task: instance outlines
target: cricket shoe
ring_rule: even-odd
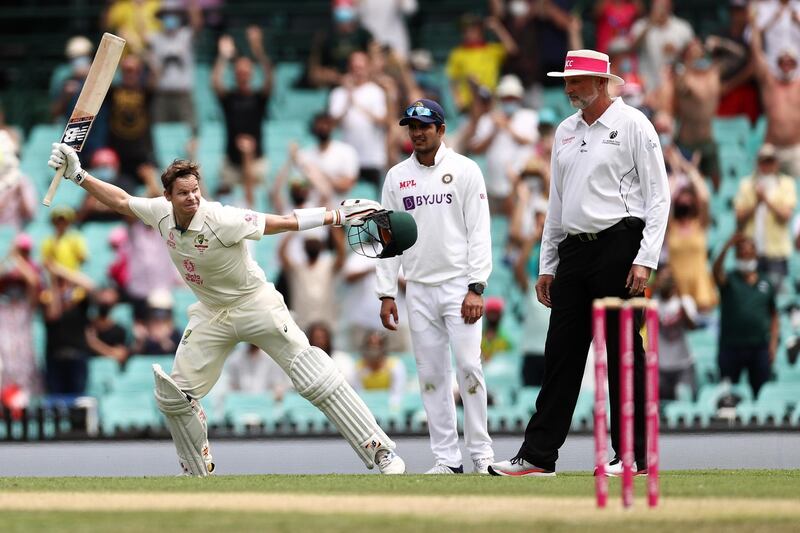
[[[391,450],[387,449],[381,449],[377,451],[375,458],[377,466],[382,474],[391,475],[406,474],[406,466],[404,460],[398,455]]]
[[[425,472],[425,474],[440,475],[463,474],[463,464],[457,467],[453,467],[440,463],[436,463],[432,468]]]
[[[605,465],[605,475],[608,477],[618,477],[622,476],[623,470],[622,460],[617,457],[615,457]],[[647,476],[647,468],[639,470],[635,461],[633,464],[633,471],[635,476],[643,475]],[[597,475],[597,471],[595,468],[595,475]]]
[[[536,466],[520,457],[515,457],[511,459],[495,463],[488,466],[488,473],[495,476],[508,476],[521,477],[525,476],[538,477],[552,477],[556,476],[555,471],[544,469]]]
[[[473,472],[477,474],[488,475],[489,473],[488,468],[494,461],[494,457],[485,457],[483,458],[478,458],[473,460],[474,467]]]

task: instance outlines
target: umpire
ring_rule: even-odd
[[[548,76],[565,78],[565,92],[574,108],[580,110],[560,123],[554,139],[549,205],[541,246],[540,274],[536,287],[537,299],[552,310],[545,348],[545,373],[535,412],[527,427],[524,442],[514,459],[491,464],[489,471],[492,475],[520,476],[554,476],[558,452],[569,431],[592,338],[591,313],[593,299],[608,296],[627,298],[642,294],[652,269],[656,268],[669,213],[669,190],[662,152],[653,126],[641,112],[608,94],[608,83],[623,84],[624,80],[610,73],[608,55],[589,50],[568,51],[563,72],[549,72]],[[605,470],[611,475],[621,473],[619,441],[618,322],[615,315],[609,316],[607,337],[612,445],[617,455]],[[642,339],[638,332],[643,317],[637,315],[635,336],[634,452],[637,465],[646,466],[644,391],[644,355]]]

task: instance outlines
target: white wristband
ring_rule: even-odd
[[[316,208],[311,208],[295,209],[293,212],[298,222],[298,230],[301,231],[318,227],[323,226],[327,209],[324,207],[318,207]]]

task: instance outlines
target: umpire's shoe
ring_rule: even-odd
[[[497,476],[516,476],[518,477],[527,476],[552,477],[556,475],[555,471],[543,469],[532,464],[520,457],[515,457],[511,459],[491,464],[488,468],[488,472],[492,475]]]
[[[391,450],[387,449],[380,449],[376,454],[376,463],[379,469],[382,474],[390,475],[405,474],[406,472],[406,466],[404,460],[398,455]]]
[[[605,465],[605,475],[608,477],[621,477],[623,472],[623,467],[621,459],[617,457],[615,457]],[[647,468],[639,469],[638,467],[639,461],[633,463],[633,472],[635,476],[647,475]],[[594,475],[597,475],[597,470],[595,469]]]

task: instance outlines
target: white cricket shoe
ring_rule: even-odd
[[[495,476],[509,476],[520,477],[524,476],[553,477],[556,475],[555,471],[547,470],[536,466],[520,457],[515,457],[511,459],[495,463],[488,466],[488,473]]]
[[[623,472],[623,465],[621,459],[615,457],[605,465],[605,475],[608,477],[621,477]],[[646,476],[647,474],[647,469],[639,470],[635,461],[633,464],[633,471],[635,476],[643,475]],[[596,468],[595,470],[595,476],[596,474]]]
[[[489,473],[488,468],[494,461],[494,457],[485,457],[481,458],[473,459],[473,463],[474,467],[473,472],[477,474],[488,475]]]
[[[453,467],[440,463],[436,463],[432,468],[425,472],[425,474],[440,475],[463,474],[463,464],[457,467]]]
[[[398,455],[391,450],[387,449],[381,449],[376,452],[375,461],[381,473],[387,475],[397,475],[406,473],[406,466],[404,460]]]

